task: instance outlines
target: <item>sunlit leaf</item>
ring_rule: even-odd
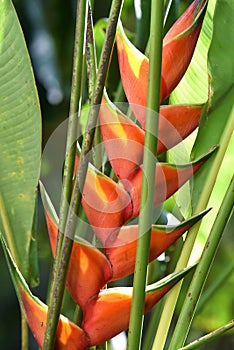
[[[208,64],[210,85],[209,88],[209,99],[202,115],[197,138],[191,156],[196,157],[212,145],[227,141],[222,139],[224,131],[229,119],[233,119],[233,115],[232,111],[234,98],[234,62],[232,58],[234,43],[234,30],[233,26],[234,6],[232,2],[226,0],[222,1],[217,0],[213,20],[213,33],[210,47],[208,55]],[[193,205],[195,208],[199,198],[206,178],[210,168],[210,163],[208,163],[195,178],[193,192]],[[234,121],[230,127],[234,129]]]
[[[213,16],[216,0],[209,0],[200,35],[190,64],[184,76],[176,88],[170,96],[170,104],[187,103],[206,103],[208,96],[208,80],[207,59],[208,51],[212,35],[213,21],[212,23]]]

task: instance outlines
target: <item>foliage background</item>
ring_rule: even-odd
[[[16,0],[14,2],[24,33],[31,57],[36,79],[42,111],[43,147],[53,131],[68,115],[72,61],[76,1],[72,0],[63,1],[59,0]],[[193,328],[190,336],[190,340],[194,339],[220,326],[233,317],[234,311],[234,304],[233,293],[229,293],[234,287],[234,277],[232,260],[234,248],[233,233],[234,218],[232,218],[220,246],[216,260],[208,279],[207,285],[222,275],[224,266],[229,266],[230,271],[225,281],[220,286],[218,292],[210,296],[206,302],[202,305],[197,316],[194,321]],[[0,278],[1,282],[0,295],[0,348],[20,349],[20,315],[17,299],[1,249],[0,254]],[[38,242],[40,269],[40,286],[34,289],[34,293],[45,300],[48,280],[50,273],[51,254],[40,201],[39,198],[38,203]],[[125,0],[122,18],[125,26],[132,31],[136,31],[137,21],[135,17],[133,0]],[[100,18],[108,16],[111,1],[95,0],[94,23]],[[212,349],[230,349],[234,346],[233,335],[230,331],[212,344]],[[119,75],[115,52],[114,55],[114,63],[111,68],[108,88],[111,93],[117,88],[115,84]],[[222,193],[225,176],[224,172],[218,182],[216,196]],[[233,141],[225,161],[226,168],[230,167],[233,147]],[[38,349],[31,335],[30,340],[30,349]],[[187,5],[188,1],[180,1],[180,11]],[[214,203],[217,198],[213,198]],[[169,20],[173,21],[173,17]]]

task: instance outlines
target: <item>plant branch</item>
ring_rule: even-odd
[[[220,335],[234,327],[234,320],[231,320],[230,322],[221,327],[198,339],[184,347],[177,350],[192,350],[197,349],[206,344],[212,341],[216,338],[220,336]]]
[[[158,115],[160,104],[161,63],[162,51],[163,10],[163,1],[151,1],[151,14],[150,45],[151,48],[150,55],[148,94],[147,106],[146,127],[144,150],[142,185],[139,224],[138,242],[137,246],[135,272],[134,276],[133,295],[130,318],[128,342],[128,350],[135,350],[140,348],[144,308],[145,290],[147,269],[149,253],[150,235],[152,220],[155,177],[156,159],[154,155],[157,154]]]
[[[26,317],[23,309],[20,306],[21,320],[21,350],[28,350],[28,325]]]

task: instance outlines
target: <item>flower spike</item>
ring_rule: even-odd
[[[195,0],[175,23],[166,35],[163,41],[162,64],[161,93],[161,103],[172,92],[182,78],[191,60],[201,28],[201,24],[204,14],[207,2],[206,0],[201,1]],[[119,24],[116,38],[120,71],[125,92],[128,100],[138,120],[144,124],[145,116],[145,110],[137,108],[137,105],[146,107],[148,86],[149,59],[140,52],[128,39],[125,34],[121,24]]]

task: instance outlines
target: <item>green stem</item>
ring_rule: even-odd
[[[96,52],[94,42],[93,28],[93,24],[92,11],[90,6],[89,4],[88,9],[87,25],[86,42],[86,57],[87,67],[88,83],[89,99],[92,100],[92,98],[94,91],[96,78],[97,68],[97,63]]]
[[[76,146],[75,142],[77,135],[77,111],[80,115],[80,105],[82,89],[83,56],[84,52],[85,31],[87,7],[88,0],[80,0],[78,3],[77,10],[75,40],[73,64],[73,70],[71,94],[68,129],[67,134],[66,154],[63,179],[63,191],[61,197],[59,221],[59,228],[57,244],[52,276],[51,287],[49,298],[49,303],[46,328],[43,346],[43,350],[48,350],[53,348],[59,315],[61,307],[64,289],[65,288],[58,288],[60,284],[62,286],[60,273],[61,255],[61,249],[64,239],[64,235],[68,208],[67,201],[69,202],[71,197],[72,180],[73,174]]]
[[[231,114],[224,131],[220,142],[220,146],[211,167],[205,183],[196,209],[195,214],[200,212],[206,209],[209,199],[214,187],[216,179],[222,163],[223,158],[227,149],[229,142],[231,138],[234,125],[234,107]],[[154,343],[153,350],[162,350],[164,347],[171,321],[172,317],[179,294],[182,282],[179,282],[167,295],[165,304],[155,339]],[[199,230],[201,223],[197,223],[197,224],[193,226],[188,235],[183,248],[180,258],[179,258],[175,272],[177,272],[186,267],[197,235],[198,230]]]
[[[198,339],[184,347],[177,350],[192,350],[197,349],[206,344],[212,341],[216,338],[223,334],[225,332],[229,330],[234,327],[234,320],[231,320],[230,322],[223,326]]]
[[[100,61],[92,102],[92,104],[95,108],[90,108],[89,119],[80,157],[78,173],[75,180],[70,205],[68,209],[67,217],[64,235],[57,265],[55,271],[50,296],[50,300],[47,318],[48,319],[44,341],[43,350],[52,350],[54,343],[58,320],[60,312],[68,265],[72,248],[76,225],[76,218],[79,213],[81,205],[82,193],[84,186],[89,159],[90,151],[92,147],[96,124],[99,111],[98,105],[100,105],[109,64],[109,62],[113,48],[114,41],[117,24],[122,6],[123,0],[114,0],[111,7],[109,22]],[[82,13],[83,23],[85,25],[87,2],[85,2],[85,9]],[[85,31],[85,27],[83,26],[82,36],[84,36]],[[81,15],[81,11],[77,10],[80,17]],[[81,6],[82,1],[80,1],[78,6]]]
[[[93,25],[92,10],[89,4],[88,13],[87,27],[87,31],[86,38],[87,36],[86,45],[86,54],[87,70],[88,82],[89,100],[92,101],[94,92],[97,72],[97,64],[95,44],[94,40]],[[95,131],[94,142],[94,148],[92,153],[93,157],[93,163],[96,168],[100,170],[100,166],[102,163],[102,159],[101,155],[102,153],[98,147],[101,142],[101,133],[99,125],[97,123]]]
[[[163,0],[159,1],[151,1],[151,16],[150,45],[151,49],[150,54],[149,78],[147,108],[146,127],[144,150],[142,185],[139,224],[139,235],[137,247],[133,294],[129,328],[128,345],[128,350],[134,350],[139,349],[141,341],[142,325],[144,309],[145,290],[147,269],[149,252],[150,236],[152,221],[154,191],[155,177],[156,159],[154,155],[157,154],[158,115],[160,103],[161,64],[162,48],[163,6]]]
[[[203,252],[201,259],[197,267],[181,310],[171,341],[169,349],[171,350],[183,346],[190,328],[191,323],[193,319],[198,301],[200,297],[202,290],[213,261],[225,227],[226,226],[231,213],[233,209],[234,187],[234,176],[226,193],[216,218],[205,246]]]
[[[22,308],[20,308],[21,312],[21,350],[28,350],[28,326],[26,318],[24,312]]]

